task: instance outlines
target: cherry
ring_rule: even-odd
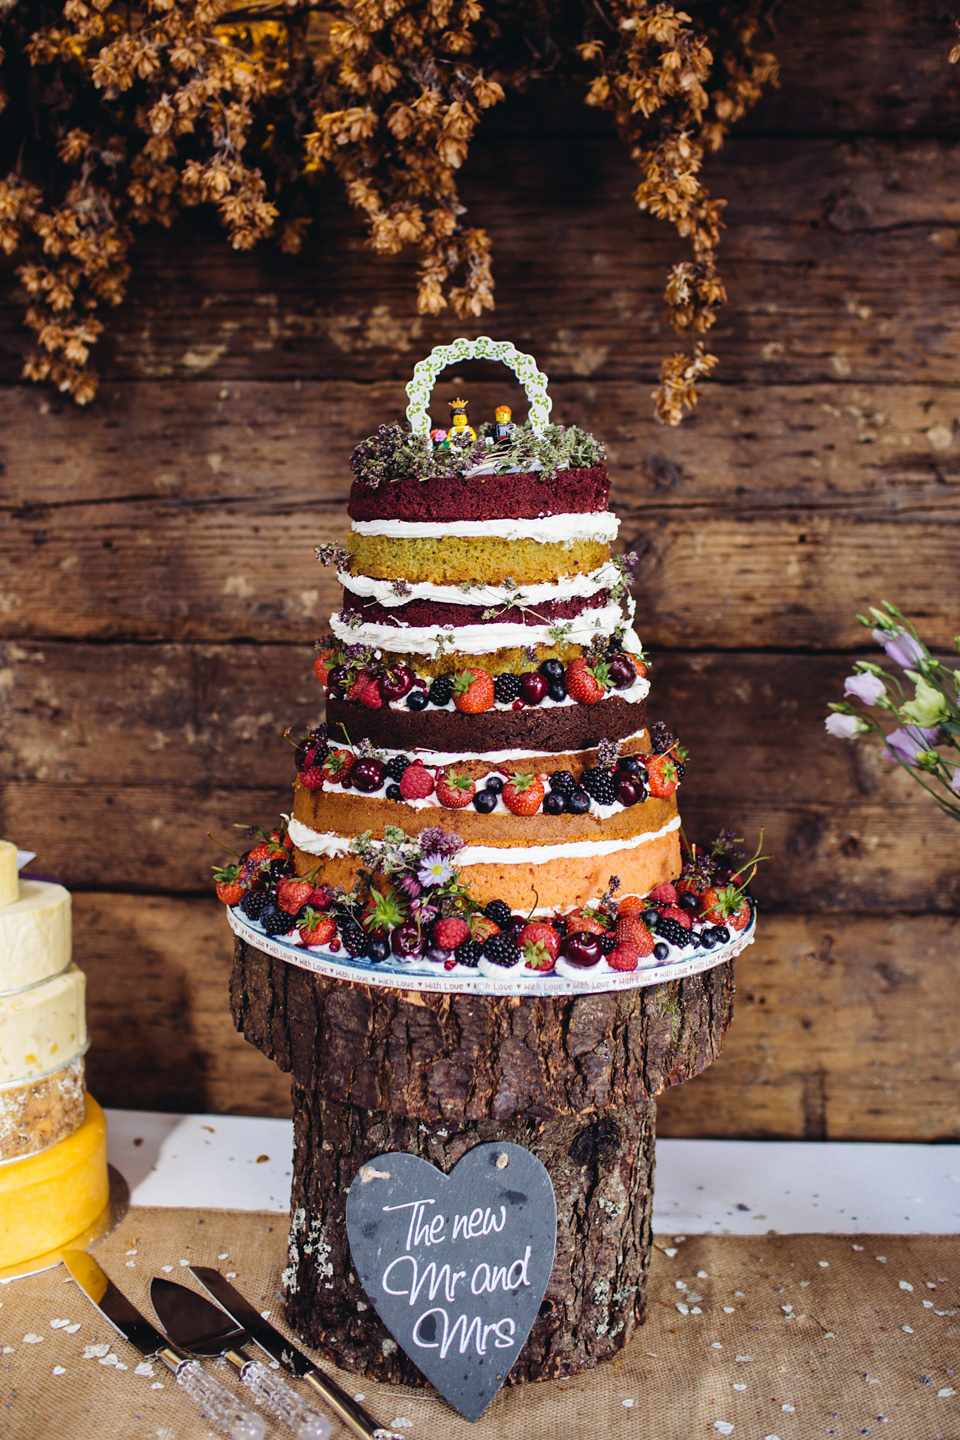
[[[452,954],[451,950],[438,946],[431,945],[426,951],[425,958],[429,961],[446,966],[448,962],[452,959]]]
[[[644,797],[640,786],[630,775],[621,775],[616,782],[616,796],[618,801],[626,807],[636,804]]]
[[[394,954],[401,958],[416,958],[423,954],[426,947],[426,937],[417,924],[411,921],[407,921],[396,927],[393,931],[391,937],[391,947]]]
[[[600,937],[584,931],[575,931],[565,937],[561,946],[561,952],[568,963],[580,968],[589,968],[600,961],[602,953]]]
[[[375,758],[365,758],[355,761],[350,773],[351,782],[356,789],[364,793],[371,793],[381,788],[386,772],[385,767],[381,761]]]
[[[380,690],[385,700],[389,701],[402,699],[412,688],[414,681],[413,673],[407,665],[399,663],[386,671],[380,682]]]
[[[370,936],[367,941],[363,952],[366,958],[375,963],[379,963],[386,959],[390,952],[390,944],[385,938],[378,936]]]
[[[608,662],[608,667],[611,681],[616,689],[625,689],[630,687],[636,679],[636,671],[632,661],[624,652],[618,652],[611,657]]]
[[[544,699],[548,690],[548,680],[546,676],[536,671],[528,671],[520,676],[521,694],[528,705],[537,705]]]
[[[345,692],[348,681],[348,672],[345,666],[337,666],[330,670],[327,679],[327,692],[334,698],[342,698]]]

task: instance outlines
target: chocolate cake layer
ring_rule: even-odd
[[[420,599],[411,600],[401,605],[384,606],[376,600],[363,598],[344,589],[343,611],[347,614],[357,614],[365,623],[381,623],[420,627],[481,625],[495,619],[500,623],[540,625],[572,619],[589,610],[601,608],[608,602],[609,591],[602,591],[592,596],[540,602],[526,608],[515,605],[502,609],[498,606],[451,603]]]
[[[564,470],[548,477],[542,472],[514,473],[498,476],[437,476],[424,480],[405,478],[374,487],[356,479],[351,487],[348,512],[353,520],[369,520],[390,518],[414,521],[480,520],[498,517],[534,519],[546,515],[602,511],[608,507],[609,480],[605,466]]]
[[[404,708],[371,710],[355,702],[327,699],[327,721],[332,744],[345,734],[354,746],[366,737],[376,747],[406,751],[422,748],[449,753],[532,749],[537,751],[572,752],[596,747],[603,739],[622,739],[646,727],[646,701],[629,702],[616,694],[595,704],[552,705],[515,711],[493,709],[472,715],[453,710],[429,708],[417,713]]]

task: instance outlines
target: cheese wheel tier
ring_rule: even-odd
[[[109,1195],[106,1124],[103,1112],[95,1100],[87,1096],[84,1120],[72,1134],[37,1155],[0,1166],[0,1269],[14,1266],[65,1246],[92,1225],[107,1207]]]
[[[0,1162],[34,1154],[58,1142],[74,1131],[82,1122],[84,1115],[84,1059],[78,1058],[54,1073],[26,1083],[0,1086]]]
[[[495,424],[431,434],[387,424],[354,451],[347,544],[318,547],[318,558],[336,566],[343,599],[317,649],[315,669],[326,704],[326,720],[295,742],[297,770],[285,836],[258,846],[237,871],[220,879],[239,935],[264,937],[296,963],[319,964],[382,984],[399,969],[442,988],[522,991],[527,979],[620,989],[634,970],[720,963],[748,941],[753,911],[737,896],[737,923],[728,927],[704,917],[674,888],[685,864],[677,799],[685,755],[651,708],[650,684],[629,590],[631,556],[617,552],[619,520],[608,508],[609,479],[600,442],[571,426],[513,427],[498,414]],[[630,896],[631,928],[619,924],[621,902]]]
[[[22,989],[65,971],[71,962],[71,900],[68,890],[57,884],[25,878],[19,881],[19,896],[10,903],[0,905],[0,993]]]
[[[0,1084],[29,1080],[60,1069],[83,1053],[87,1043],[85,1008],[85,978],[83,972],[72,964],[64,973],[11,994],[0,996]]]

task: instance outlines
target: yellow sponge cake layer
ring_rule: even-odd
[[[408,582],[465,583],[497,584],[510,579],[521,585],[550,581],[564,575],[589,574],[610,558],[610,543],[587,539],[556,543],[498,538],[434,537],[398,538],[391,536],[351,534],[347,545],[351,572],[379,579],[402,578]]]

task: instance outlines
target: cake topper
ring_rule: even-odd
[[[468,438],[475,442],[477,438],[476,431],[469,425],[467,417],[467,408],[468,402],[461,397],[448,402],[451,412],[451,429],[448,439],[452,442],[462,443]]]
[[[430,433],[429,402],[434,385],[441,371],[450,365],[465,359],[487,359],[500,361],[512,369],[523,387],[529,403],[529,424],[535,435],[541,435],[549,423],[552,402],[547,393],[547,376],[539,370],[533,356],[519,351],[510,341],[496,341],[487,336],[480,336],[473,339],[460,338],[449,344],[437,346],[415,366],[413,377],[406,387],[409,402],[406,413],[412,432],[426,436]]]

